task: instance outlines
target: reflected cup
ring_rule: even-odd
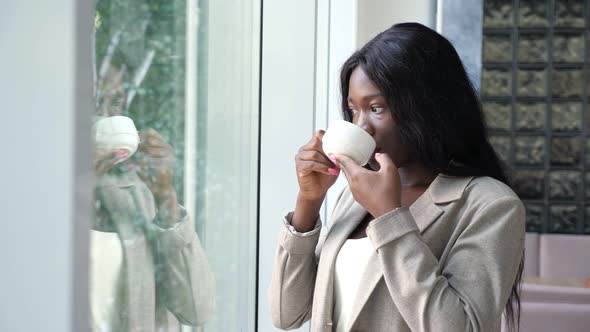
[[[127,154],[126,160],[138,150],[139,138],[138,132],[132,119],[125,116],[111,116],[99,120],[94,124],[93,129],[95,137],[95,146],[97,150],[111,151],[124,150]]]

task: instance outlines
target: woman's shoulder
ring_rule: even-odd
[[[464,202],[470,205],[482,207],[485,207],[495,203],[504,201],[513,202],[513,204],[522,205],[522,203],[520,199],[510,186],[503,182],[488,176],[473,177],[466,187],[463,196]]]

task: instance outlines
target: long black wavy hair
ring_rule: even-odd
[[[356,67],[360,66],[385,97],[403,143],[413,147],[417,159],[425,166],[437,173],[459,176],[490,176],[510,186],[505,166],[498,157],[488,140],[487,131],[480,100],[455,49],[448,40],[436,32],[418,23],[404,23],[395,25],[376,36],[348,59],[341,70],[342,111],[345,119],[351,122],[351,116],[347,102],[350,76]],[[524,254],[512,290],[505,308],[506,321],[510,331],[517,329],[520,318],[520,284],[524,262]]]

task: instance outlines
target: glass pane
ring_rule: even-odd
[[[548,26],[547,11],[547,0],[520,0],[519,4],[519,8],[518,15],[519,26],[526,27],[544,27]]]
[[[510,124],[511,104],[509,103],[483,102],[483,108],[487,125],[489,129],[498,130],[510,130]]]
[[[525,204],[526,210],[526,232],[541,232],[543,229],[543,222],[544,206],[539,204]]]
[[[546,90],[547,70],[525,69],[519,69],[517,73],[517,94],[520,96],[546,96]]]
[[[550,207],[550,226],[549,231],[555,233],[575,233],[578,223],[580,219],[579,207],[576,205],[554,205]]]
[[[582,94],[584,82],[583,77],[583,71],[575,69],[554,69],[553,73],[552,88],[552,92],[554,96],[559,97],[566,97],[579,96]]]
[[[585,175],[585,196],[586,200],[590,199],[590,172],[587,172]]]
[[[484,69],[482,76],[483,83],[482,90],[483,95],[492,96],[511,96],[511,71],[504,69],[490,69],[488,70]]]
[[[485,35],[483,41],[483,58],[484,62],[511,62],[512,56],[512,46],[511,39],[510,35]]]
[[[584,62],[584,35],[580,34],[555,34],[553,37],[553,58],[554,62]]]
[[[553,137],[551,144],[551,165],[558,165],[571,166],[578,165],[581,159],[582,148],[581,143],[581,137]]]
[[[582,103],[552,103],[552,129],[557,132],[576,131],[581,131],[582,127]]]
[[[494,148],[496,152],[503,161],[506,162],[509,160],[510,152],[510,139],[509,137],[499,136],[494,136],[490,137],[490,142]]]
[[[531,103],[519,102],[516,107],[516,129],[521,131],[534,130],[540,130],[544,129],[545,125],[545,119],[546,103]]]
[[[584,17],[584,1],[580,0],[555,0],[555,25],[561,27],[575,27],[582,28],[585,26]]]
[[[484,27],[489,28],[510,27],[513,21],[512,16],[512,0],[486,0],[484,3]]]
[[[514,172],[513,180],[513,184],[516,192],[521,198],[526,199],[543,199],[544,197],[545,188],[544,181],[545,175],[544,171],[540,170],[518,170]]]
[[[581,172],[575,171],[552,171],[550,174],[549,184],[550,192],[550,198],[555,199],[577,199],[581,188],[582,183]]]
[[[151,1],[97,0],[96,5],[94,48],[96,115],[94,127],[96,171],[95,205],[96,217],[91,231],[90,291],[92,331],[227,331],[254,330],[256,275],[256,214],[258,146],[258,84],[260,1],[247,0],[234,4],[216,1]]]
[[[515,163],[523,165],[531,165],[542,166],[544,162],[545,158],[545,137],[515,137]]]
[[[522,34],[520,36],[518,48],[518,61],[522,63],[547,62],[548,58],[546,36],[543,34]]]

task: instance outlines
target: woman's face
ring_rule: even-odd
[[[359,126],[369,133],[376,140],[376,152],[387,153],[394,162],[397,167],[403,167],[408,161],[408,152],[406,147],[401,142],[399,132],[393,118],[385,97],[365,73],[361,67],[357,66],[352,73],[349,81],[348,104],[353,123]],[[369,164],[373,170],[379,170],[378,163],[372,158]]]

